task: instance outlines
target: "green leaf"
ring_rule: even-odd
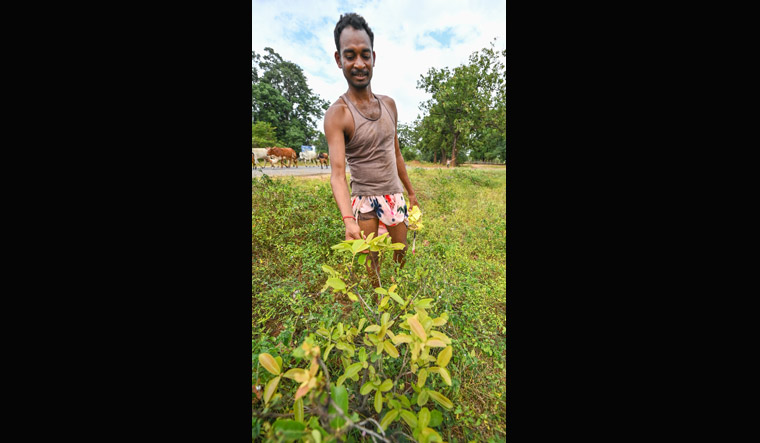
[[[354,240],[352,245],[351,248],[352,253],[355,254],[362,250],[366,249],[369,247],[363,239],[357,239],[359,240]]]
[[[418,421],[418,428],[426,428],[430,420],[430,412],[427,407],[423,407],[419,412],[417,417]]]
[[[352,292],[347,292],[347,295],[350,300],[355,302],[358,301],[358,297]]]
[[[410,428],[415,429],[417,428],[417,419],[414,413],[404,409],[400,411],[400,415],[403,420],[408,424]]]
[[[386,324],[387,326],[390,317],[390,313],[387,313],[387,312],[383,314],[381,318],[381,325],[385,326]]]
[[[428,425],[430,427],[438,427],[442,422],[443,417],[442,416],[441,412],[437,409],[433,409],[430,413],[430,421]]]
[[[358,259],[358,263],[361,265],[365,265],[365,264],[367,260],[368,254],[361,254]]]
[[[396,408],[392,410],[388,411],[381,421],[380,425],[384,432],[385,431],[393,420],[398,416],[399,412]]]
[[[449,386],[453,386],[452,385],[451,377],[447,369],[443,367],[439,367],[439,374],[443,379],[445,383]]]
[[[399,357],[399,353],[397,349],[393,345],[390,340],[385,340],[383,343],[383,348],[387,354],[393,358],[397,358]]]
[[[365,348],[362,347],[358,353],[358,357],[361,363],[365,362],[367,360],[367,356]]]
[[[375,332],[379,331],[381,328],[381,326],[377,325],[372,325],[370,326],[369,326],[363,331],[368,333]]]
[[[321,267],[323,271],[332,275],[337,274],[337,272],[331,267],[327,265],[322,265]]]
[[[306,435],[305,428],[305,424],[294,420],[288,420],[278,419],[272,426],[275,432],[281,432],[287,441],[294,441]]]
[[[433,300],[435,299],[431,298],[425,298],[427,299],[422,299],[415,302],[414,306],[420,308],[428,308]]]
[[[300,398],[294,402],[294,417],[296,421],[303,423],[304,421],[304,415],[303,398]]]
[[[345,387],[341,386],[332,386],[332,399],[343,411],[348,416],[348,394]],[[336,410],[332,404],[330,404],[328,412],[330,414],[335,414],[339,416],[330,421],[330,425],[333,429],[337,429],[343,426],[345,420],[336,413]]]
[[[429,395],[428,393],[428,389],[422,389],[418,395],[417,401],[417,405],[421,407],[422,406],[423,406],[427,403]]]
[[[360,394],[362,395],[366,395],[376,388],[376,386],[371,382],[366,382],[360,389]]]
[[[375,394],[374,404],[374,408],[378,414],[381,412],[382,408],[383,399],[382,394],[380,390],[377,390]]]
[[[363,366],[361,362],[357,362],[349,366],[346,370],[345,374],[344,374],[346,378],[352,377],[357,374],[358,374],[362,367]]]
[[[440,352],[437,357],[436,361],[438,366],[443,368],[447,365],[451,358],[453,351],[452,346],[448,346]]]
[[[366,323],[366,319],[365,318],[361,318],[359,322],[358,329],[359,332],[363,331],[362,330],[363,325]]]
[[[339,278],[335,277],[332,277],[327,280],[326,284],[332,287],[337,290],[344,290],[346,287],[345,283]]]
[[[427,369],[424,369],[424,368],[419,371],[418,376],[417,386],[421,387],[424,386],[427,378],[428,373]]]
[[[387,295],[388,293],[386,289],[379,287],[374,289],[375,292],[382,295]]]
[[[391,390],[393,386],[393,382],[389,379],[385,379],[382,383],[379,388],[380,391],[385,392]]]
[[[394,293],[389,293],[390,298],[392,299],[400,305],[402,305],[404,304],[404,300],[398,295]]]
[[[264,392],[264,396],[265,404],[268,404],[270,400],[275,392],[281,377],[279,376],[272,379],[266,384]]]
[[[441,394],[435,391],[430,390],[429,393],[430,398],[431,398],[442,406],[447,409],[451,409],[453,407],[453,403],[447,398]]]

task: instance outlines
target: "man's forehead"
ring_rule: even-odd
[[[348,47],[355,49],[362,50],[367,49],[371,50],[371,42],[369,36],[365,30],[358,30],[348,25],[341,33],[340,38],[341,48]]]

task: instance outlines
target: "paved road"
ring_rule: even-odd
[[[319,175],[328,175],[332,172],[329,166],[325,168],[321,168],[318,166],[308,166],[300,165],[296,169],[295,167],[285,168],[281,168],[278,166],[274,168],[270,166],[264,168],[264,172],[269,176],[296,176]],[[256,167],[255,171],[252,167],[252,177],[260,177],[263,175],[260,167]],[[348,165],[346,168],[346,172],[350,172]]]

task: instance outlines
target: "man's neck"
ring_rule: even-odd
[[[360,89],[349,87],[346,93],[349,98],[355,103],[365,103],[375,99],[372,92],[369,84],[366,88]]]

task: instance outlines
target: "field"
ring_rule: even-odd
[[[453,340],[453,355],[449,364],[452,386],[445,385],[437,378],[430,382],[455,405],[450,411],[439,408],[443,418],[438,430],[445,442],[505,441],[506,425],[506,319],[506,234],[506,176],[504,167],[450,168],[438,169],[409,169],[409,175],[423,211],[424,229],[416,236],[416,253],[411,252],[412,236],[410,232],[406,265],[400,272],[387,257],[383,262],[381,281],[400,280],[399,292],[418,293],[434,299],[430,312],[449,312],[450,319],[440,330]],[[323,264],[337,269],[345,265],[346,258],[330,248],[344,240],[344,226],[334,201],[327,177],[306,179],[288,177],[273,179],[266,177],[252,180],[252,369],[254,429],[256,435],[256,411],[263,408],[263,400],[254,387],[264,385],[273,377],[260,366],[258,356],[262,353],[282,356],[284,368],[295,367],[296,361],[288,351],[300,345],[308,334],[339,322],[351,323],[361,313],[360,304],[321,290],[329,276],[321,269]],[[279,391],[292,403],[296,388],[282,384]],[[424,281],[410,277],[418,270],[430,271]],[[331,356],[326,365],[340,371],[340,360]]]

